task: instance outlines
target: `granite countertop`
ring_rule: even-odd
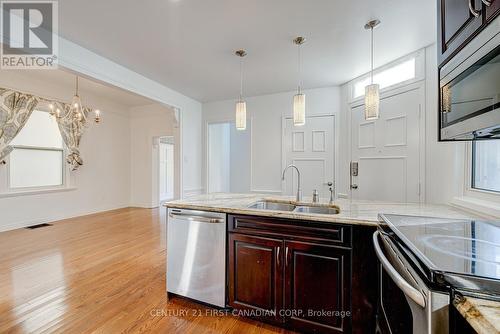
[[[476,332],[480,334],[493,333],[500,333],[500,302],[486,299],[476,298],[465,296],[453,299],[453,304],[458,311],[463,316]]]
[[[244,194],[214,193],[213,194],[199,195],[191,197],[187,199],[168,202],[163,205],[171,208],[201,210],[238,214],[244,214],[260,216],[293,219],[309,220],[327,222],[348,224],[377,226],[378,222],[378,213],[393,214],[412,215],[462,219],[471,218],[477,218],[477,216],[447,205],[436,205],[409,203],[395,203],[368,201],[352,201],[345,199],[338,199],[333,203],[340,208],[340,214],[330,215],[255,209],[246,208],[251,204],[263,199],[296,204],[293,197],[283,196],[277,196],[261,194]],[[305,197],[302,203],[311,205],[311,198]],[[328,201],[322,200],[319,205],[329,206]]]

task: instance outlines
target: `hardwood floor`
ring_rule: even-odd
[[[83,333],[96,332],[100,333],[141,332],[166,333],[287,333],[287,331],[254,321],[230,315],[219,315],[212,309],[181,298],[167,299],[165,285],[166,249],[165,210],[128,208],[56,222],[51,226],[33,230],[23,229],[0,233],[0,333],[41,333],[46,332]]]

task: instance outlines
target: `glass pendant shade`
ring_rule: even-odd
[[[299,93],[294,96],[293,101],[293,121],[295,126],[301,126],[305,125],[305,94]]]
[[[241,100],[236,103],[236,115],[235,119],[236,127],[237,130],[245,130],[246,128],[246,102]]]
[[[365,120],[375,120],[379,118],[379,105],[380,101],[379,96],[379,84],[372,84],[365,87]]]

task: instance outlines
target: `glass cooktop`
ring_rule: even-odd
[[[465,277],[472,277],[476,280],[487,280],[489,285],[495,285],[495,290],[500,288],[500,222],[449,219],[396,215],[387,214],[380,217],[421,262],[432,271],[443,272],[445,277],[449,273],[458,275],[447,277],[453,277],[453,283],[463,286],[471,285],[463,281]]]

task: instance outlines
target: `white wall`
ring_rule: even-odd
[[[437,57],[436,46],[432,45],[425,49],[425,110],[425,198],[427,203],[449,203],[456,194],[463,180],[464,149],[465,143],[441,143],[437,141],[437,128],[438,98]],[[248,117],[252,124],[251,134],[252,138],[251,191],[266,193],[281,193],[281,120],[283,115],[291,116],[293,92],[268,95],[246,98]],[[348,83],[340,87],[335,87],[307,90],[306,97],[307,114],[311,115],[318,114],[336,114],[337,144],[337,171],[336,180],[337,192],[342,195],[349,195],[349,156],[348,125],[349,95]],[[203,104],[203,117],[204,131],[208,122],[227,121],[234,121],[234,100],[226,100],[207,103]],[[207,151],[203,150],[204,157],[203,166],[205,166]]]
[[[424,50],[425,64],[425,74],[422,79],[425,86],[425,144],[424,148],[425,164],[425,202],[432,203],[448,204],[456,194],[459,185],[463,180],[462,167],[464,163],[464,143],[437,142],[438,126],[438,87],[437,56],[436,45],[431,45]],[[349,114],[349,91],[348,83],[341,87],[342,112],[339,118],[340,126],[339,147],[339,172],[341,176],[337,184],[339,193],[349,195],[349,143],[348,138]]]
[[[89,77],[149,98],[162,104],[171,106],[179,109],[181,114],[182,159],[181,164],[182,172],[182,195],[187,196],[201,192],[203,187],[201,178],[202,168],[201,162],[202,152],[201,146],[202,142],[201,132],[202,110],[201,103],[180,93],[158,83],[148,78],[76,44],[70,41],[59,37],[59,66],[82,74]]]
[[[292,99],[295,92],[280,93],[246,98],[247,108],[247,116],[251,125],[251,151],[252,155],[251,172],[251,191],[262,193],[281,193],[281,184],[282,160],[281,156],[282,144],[282,116],[292,116]],[[306,90],[306,110],[309,115],[336,114],[340,111],[340,87],[329,87],[316,89]],[[203,139],[206,140],[206,128],[208,122],[234,121],[235,100],[227,100],[207,103],[203,103]],[[206,145],[204,145],[203,158],[204,184],[206,188]]]
[[[251,186],[251,165],[252,161],[251,156],[251,122],[247,122],[247,131],[236,130],[235,123],[230,123],[230,191],[233,193],[246,193],[250,192]]]
[[[78,171],[73,172],[76,189],[68,191],[4,198],[0,197],[0,231],[6,230],[39,223],[129,206],[130,198],[130,130],[128,113],[122,111],[127,108],[114,101],[104,99],[81,91],[85,104],[98,106],[103,110],[102,121],[98,126],[91,122],[82,138],[81,147],[81,154],[85,164]],[[74,94],[74,87],[60,86],[44,81],[38,81],[29,76],[29,71],[1,71],[0,78],[0,86],[12,88],[56,99],[66,100]]]
[[[174,111],[170,108],[156,104],[151,105],[136,107],[130,109],[130,131],[131,135],[130,152],[130,176],[131,192],[130,202],[132,206],[150,208],[159,206],[159,153],[158,138],[164,136],[174,136],[176,162],[179,161],[178,140],[179,142],[179,129],[174,127],[175,119]],[[176,181],[174,188],[174,197],[179,197],[179,185]],[[179,165],[175,165],[174,170],[176,175],[175,180],[178,180]]]
[[[210,151],[208,165],[208,177],[209,183],[208,192],[230,192],[230,172],[231,168],[230,163],[230,123],[216,123],[209,126],[208,135],[208,151]]]
[[[426,202],[431,203],[450,203],[453,197],[457,195],[464,179],[462,171],[465,160],[465,143],[441,142],[437,142],[438,132],[438,86],[437,53],[435,44],[426,48],[426,115],[426,142],[425,146],[426,154]]]

